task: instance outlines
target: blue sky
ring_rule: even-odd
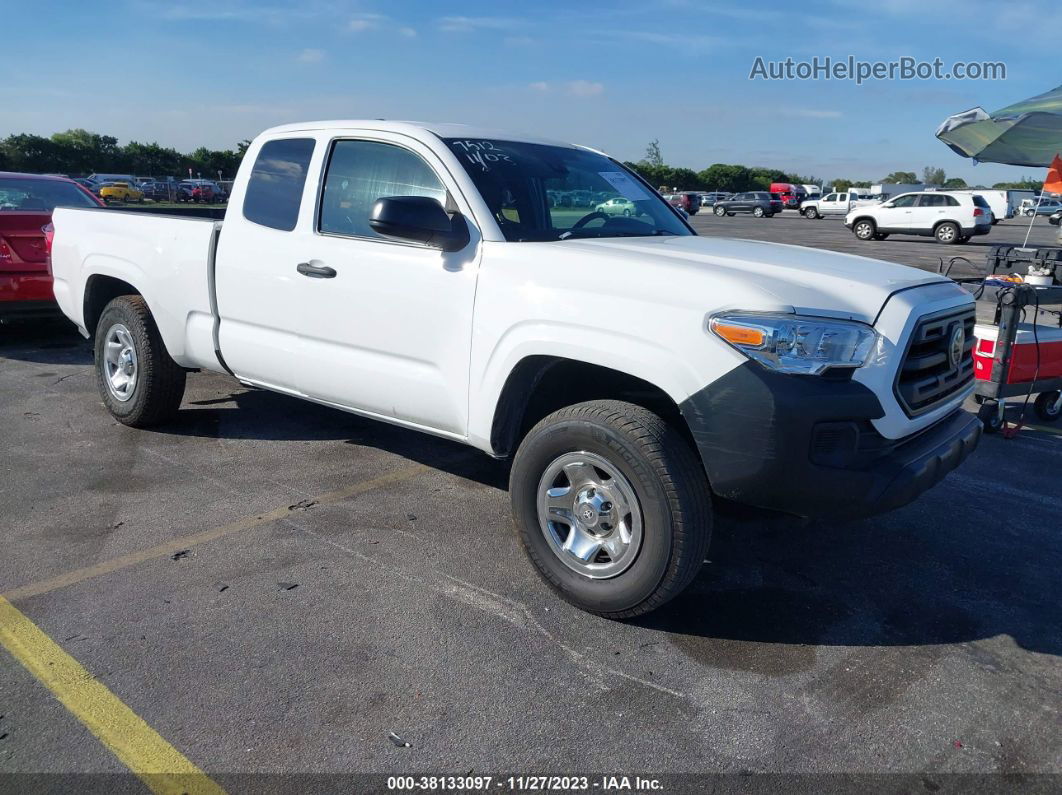
[[[932,136],[945,116],[979,105],[992,111],[1060,84],[1056,41],[1062,26],[1062,4],[1054,0],[983,2],[975,0],[883,0],[764,3],[667,0],[520,3],[318,0],[287,4],[268,0],[101,0],[94,2],[10,3],[2,14],[6,28],[19,34],[5,36],[0,98],[0,137],[17,131],[47,134],[73,127],[190,150],[201,145],[225,149],[273,124],[320,118],[395,118],[467,122],[542,134],[596,146],[624,159],[640,159],[649,140],[658,138],[667,163],[700,169],[716,161],[771,166],[829,178],[877,179],[892,171],[938,166],[973,183],[1042,175],[1038,170],[972,163],[954,154]],[[848,57],[883,61],[908,56],[926,60],[1006,62],[1007,80],[953,81],[749,81],[755,57],[774,60]]]

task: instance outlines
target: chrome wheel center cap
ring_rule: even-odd
[[[585,490],[579,493],[576,499],[573,512],[574,516],[584,528],[600,535],[610,533],[615,523],[612,519],[611,514],[613,507],[612,502],[605,490],[599,487]]]

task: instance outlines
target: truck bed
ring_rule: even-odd
[[[213,257],[222,223],[216,220],[100,209],[57,208],[52,216],[55,229],[52,257],[55,297],[62,309],[88,337],[92,334],[84,314],[85,294],[110,278],[136,285],[149,305],[170,354],[183,367],[218,367],[213,341],[214,309],[212,302]],[[95,274],[87,282],[86,273]]]

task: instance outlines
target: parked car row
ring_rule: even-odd
[[[572,190],[568,191],[554,190],[548,190],[547,194],[551,207],[569,207],[573,208],[594,207],[600,203],[605,201],[613,194],[588,190]]]
[[[144,200],[211,203],[227,201],[228,193],[218,182],[204,179],[175,180],[175,179],[160,180],[152,178],[136,178],[131,175],[105,174],[96,173],[84,178],[77,178],[73,180],[90,192],[108,202],[138,203]]]
[[[712,210],[717,217],[732,216],[738,213],[750,213],[756,217],[771,217],[784,209],[784,203],[778,194],[762,191],[753,191],[735,194],[731,198],[717,201]]]

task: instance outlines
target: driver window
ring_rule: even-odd
[[[321,232],[371,238],[381,238],[369,225],[369,215],[376,200],[383,197],[400,196],[421,196],[435,199],[444,205],[448,193],[435,173],[421,157],[411,151],[396,145],[371,141],[341,140],[335,143],[326,173],[321,204],[319,228]]]
[[[918,194],[906,194],[892,201],[892,206],[897,208],[902,207],[910,207],[914,205],[918,197]]]
[[[836,201],[838,197],[836,193],[832,193],[828,195],[827,195],[824,201],[828,202],[832,202]]]

